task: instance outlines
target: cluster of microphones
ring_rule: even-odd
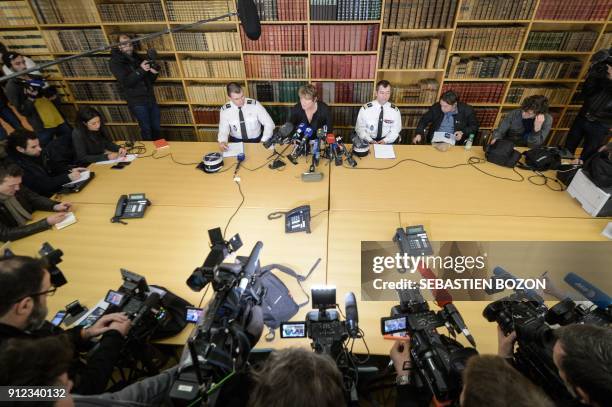
[[[321,159],[328,159],[334,162],[338,166],[342,165],[344,160],[352,167],[355,167],[357,164],[352,155],[344,143],[341,136],[337,136],[332,133],[328,133],[326,125],[316,131],[302,122],[295,128],[292,123],[286,123],[275,131],[272,137],[264,142],[264,147],[269,148],[276,144],[293,146],[292,152],[287,157],[294,165],[298,163],[298,157],[312,155],[312,160],[310,168],[310,172],[314,172]]]

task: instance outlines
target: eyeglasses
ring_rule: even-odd
[[[42,292],[31,294],[24,296],[18,299],[13,303],[15,303],[19,302],[28,297],[35,297],[44,295],[49,296],[53,296],[57,290],[57,287],[51,287],[50,289]]]

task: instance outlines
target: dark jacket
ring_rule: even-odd
[[[51,228],[45,218],[36,222],[21,226],[20,227],[4,205],[0,203],[0,241],[13,241]],[[30,190],[26,186],[22,185],[20,189],[15,195],[18,201],[20,202],[24,209],[31,213],[35,210],[53,211],[53,206],[60,203],[40,195]]]
[[[33,332],[26,332],[5,324],[0,324],[0,345],[5,341],[11,338],[28,338],[32,339],[46,337],[52,335],[65,334],[73,345],[75,350],[73,367],[71,371],[75,384],[72,391],[79,394],[100,394],[105,390],[119,356],[124,341],[120,333],[115,330],[107,331],[101,338],[97,347],[92,352],[92,342],[82,340],[81,335],[81,327],[72,328],[65,331],[46,322],[41,329]],[[89,352],[86,365],[80,362],[78,355],[83,352]]]
[[[531,133],[526,141],[524,138],[525,128],[523,124],[522,113],[522,109],[519,108],[511,111],[507,114],[494,131],[492,137],[495,139],[504,139],[512,141],[515,146],[520,146],[533,148],[544,144],[552,128],[553,117],[549,113],[544,114],[545,118],[544,122],[540,131]]]
[[[587,78],[582,89],[582,95],[584,98],[584,104],[580,111],[581,115],[593,120],[595,120],[612,129],[612,80],[608,79],[607,72],[600,72],[595,68]],[[603,67],[607,66],[603,63]]]
[[[454,115],[454,130],[463,132],[462,139],[456,143],[463,143],[469,136],[471,134],[477,135],[479,127],[475,112],[472,106],[462,102],[457,102],[457,114]],[[444,114],[441,109],[440,103],[439,102],[432,105],[426,113],[421,118],[418,123],[415,134],[424,135],[427,128],[431,125],[430,129],[427,133],[427,141],[430,142],[433,137],[433,134],[440,126],[444,117]]]
[[[127,102],[132,105],[138,105],[156,101],[153,88],[153,84],[156,80],[158,75],[143,70],[140,66],[144,58],[134,52],[130,57],[117,49],[111,50],[111,58],[109,63],[110,69],[113,74],[118,81]]]
[[[120,147],[116,144],[105,134],[103,130],[96,132],[92,132],[82,128],[77,127],[73,130],[72,137],[72,142],[75,152],[77,161],[87,163],[91,163],[108,160],[105,151],[119,152]]]
[[[327,126],[327,132],[329,133],[333,132],[333,121],[330,107],[325,103],[321,101],[317,101],[317,110],[314,114],[311,122],[308,121],[307,116],[300,103],[298,103],[291,108],[289,121],[297,128],[302,122],[313,130],[313,137],[315,136],[318,129],[323,128],[323,126]]]
[[[57,174],[45,167],[43,157],[32,157],[12,150],[9,154],[10,159],[23,169],[24,173],[23,178],[23,184],[33,191],[45,197],[49,197],[60,191],[63,185],[71,181],[66,172]]]
[[[44,130],[44,125],[35,107],[34,102],[26,95],[22,86],[18,84],[16,78],[15,78],[8,81],[5,88],[6,95],[11,104],[16,108],[19,113],[26,117],[27,120],[35,132],[39,132]],[[58,96],[51,100],[61,114],[60,108],[61,104],[60,97]]]

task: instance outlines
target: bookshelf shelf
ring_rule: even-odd
[[[62,23],[44,24],[40,24],[39,27],[42,28],[75,28],[86,27],[99,28],[101,25],[101,23],[97,23],[86,22],[82,23],[72,23],[66,24]]]
[[[261,24],[264,25],[290,25],[301,24],[305,25],[309,23],[306,21],[261,21]]]
[[[243,51],[243,54],[248,55],[274,54],[291,55],[306,55],[310,52],[306,51],[287,51],[274,50],[270,51]]]
[[[421,69],[379,69],[376,71],[381,72],[443,72],[446,70],[444,69],[430,69],[425,68]]]
[[[18,30],[31,29],[35,29],[38,27],[35,25],[23,25],[19,24],[21,25],[12,25],[0,26],[0,30]]]
[[[371,82],[375,80],[376,79],[369,79],[365,78],[359,79],[341,79],[321,78],[311,78],[310,81],[315,82],[324,82],[328,81],[339,82]]]
[[[470,82],[474,81],[483,82],[481,81],[488,82],[505,82],[510,81],[510,78],[444,78],[445,83],[446,82]]]
[[[210,55],[240,55],[241,52],[238,50],[234,51],[177,51],[175,52],[171,51],[167,51],[165,52],[171,54],[175,53],[179,55],[203,55],[201,56]],[[158,54],[162,53],[158,50]]]
[[[572,56],[588,55],[592,54],[590,52],[586,52],[566,51],[562,51],[532,50],[525,50],[521,52],[523,53],[521,54],[533,54],[537,55],[541,54],[554,55]]]
[[[451,28],[442,28],[420,29],[398,29],[386,28],[381,30],[384,33],[392,33],[396,32],[401,33],[405,32],[407,33],[411,32],[426,33],[450,32],[451,32],[455,31]]]
[[[573,83],[578,81],[578,79],[536,79],[518,78],[514,78],[513,77],[512,82],[520,82],[541,83],[548,83],[552,82],[565,83]]]
[[[489,51],[483,50],[478,50],[464,51],[454,50],[450,49],[450,54],[502,54],[500,53],[507,54],[519,54],[522,52],[519,50],[487,50]]]
[[[344,20],[312,20],[311,19],[310,24],[371,24],[380,23],[380,20],[348,20],[350,21]]]
[[[298,81],[308,82],[310,80],[307,78],[247,78],[244,80],[249,81]],[[241,79],[241,81],[245,81],[243,80]],[[316,79],[312,79],[313,81]]]
[[[582,24],[601,25],[606,24],[606,20],[585,20],[587,21],[581,20],[534,20],[530,21],[533,23],[558,24]]]
[[[496,25],[503,24],[501,25],[510,24],[527,24],[531,22],[531,20],[458,20],[456,21],[457,25],[462,24],[472,24],[485,25],[489,24]]]
[[[132,26],[136,25],[149,26],[155,26],[166,25],[166,21],[160,20],[162,21],[137,22],[131,22],[127,21],[121,22],[103,22],[99,24],[98,25],[98,26],[102,25],[103,26]]]
[[[245,80],[242,78],[228,78],[208,77],[187,77],[183,78],[185,81],[198,82],[240,82]]]
[[[378,53],[375,51],[313,51],[309,52],[312,55],[375,55]]]

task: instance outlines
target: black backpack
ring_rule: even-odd
[[[494,144],[486,144],[482,147],[484,148],[486,160],[490,162],[501,166],[513,168],[520,159],[521,155],[518,151],[514,149],[514,143],[511,141],[503,139],[497,139]]]
[[[535,171],[539,171],[556,170],[560,168],[561,164],[561,155],[558,148],[554,147],[538,146],[522,153],[525,158],[525,165],[521,165],[520,168],[529,169]]]
[[[166,316],[162,324],[156,328],[151,337],[151,339],[162,339],[174,336],[181,332],[186,327],[186,308],[194,306],[192,304],[163,287],[152,285],[150,286],[165,291],[165,294],[160,298],[160,305],[166,310]]]
[[[607,188],[612,187],[612,161],[610,158],[609,152],[605,151],[596,154],[589,159],[585,163],[583,168],[588,174],[593,183],[600,188]]]

